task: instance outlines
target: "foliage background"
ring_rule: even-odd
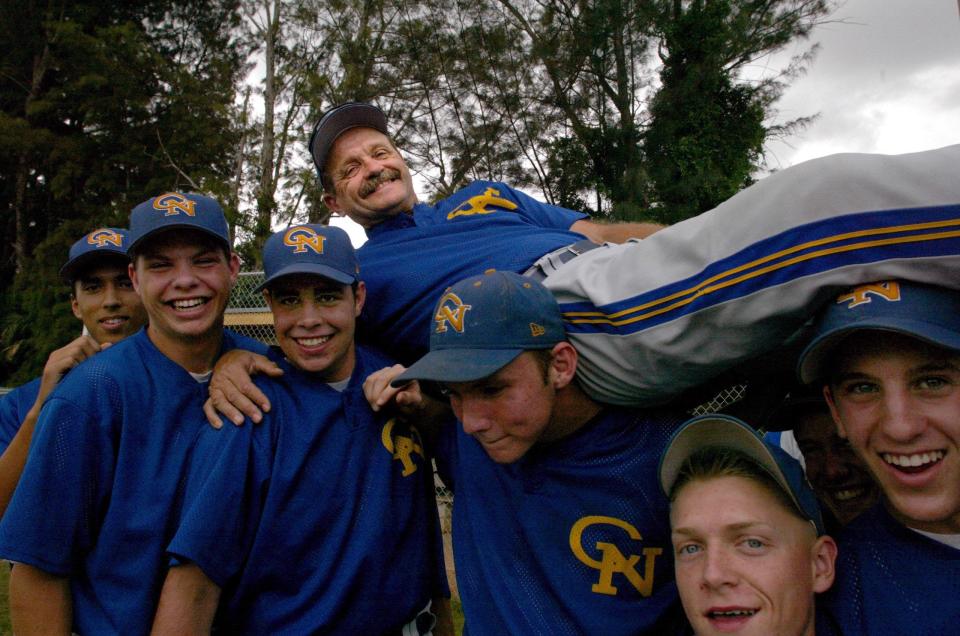
[[[787,83],[809,64],[812,48],[763,80],[746,80],[745,67],[803,37],[833,9],[832,0],[300,0],[148,0],[144,2],[0,0],[0,33],[9,44],[0,53],[0,385],[24,382],[40,372],[48,353],[77,334],[67,291],[56,275],[73,240],[100,225],[125,225],[128,211],[139,202],[169,189],[210,193],[224,204],[239,251],[250,269],[259,267],[259,248],[273,227],[296,221],[324,222],[328,217],[306,148],[312,125],[327,107],[351,99],[376,101],[388,114],[395,139],[425,186],[421,198],[437,199],[478,178],[507,181],[556,204],[583,210],[600,220],[654,220],[671,223],[711,208],[745,186],[763,163],[763,142],[807,120],[775,125],[775,104]]]

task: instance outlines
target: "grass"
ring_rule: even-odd
[[[9,601],[8,597],[10,566],[5,563],[0,563],[0,634],[12,634],[9,610]]]

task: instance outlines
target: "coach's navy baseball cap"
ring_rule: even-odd
[[[96,229],[75,242],[70,248],[67,261],[61,268],[59,274],[66,284],[72,284],[80,271],[99,259],[108,259],[116,261],[127,261],[127,246],[129,242],[129,235],[126,229],[105,227]]]
[[[217,239],[230,249],[229,229],[224,213],[219,203],[210,197],[196,193],[186,193],[170,192],[150,199],[140,204],[133,209],[130,216],[130,234],[131,242],[127,253],[132,253],[144,240],[158,233],[173,229],[191,229],[200,231]]]
[[[722,414],[711,414],[696,417],[686,422],[675,432],[662,455],[658,471],[660,484],[664,493],[669,496],[684,463],[693,455],[702,450],[712,448],[726,448],[743,454],[758,464],[778,484],[795,506],[800,516],[813,524],[818,535],[826,534],[817,498],[803,471],[801,464],[779,447],[766,442],[756,430],[737,418]]]
[[[330,109],[321,118],[315,126],[309,144],[310,151],[318,174],[322,175],[327,158],[332,147],[337,138],[349,129],[360,127],[372,128],[388,136],[386,116],[381,109],[374,105],[364,102],[348,102]]]
[[[294,274],[311,274],[323,277],[344,285],[350,285],[359,280],[359,265],[355,251],[346,232],[339,228],[315,224],[305,224],[291,227],[273,234],[266,242],[263,249],[263,260],[265,280],[255,291],[263,289],[279,278]]]
[[[802,382],[807,383],[825,379],[828,370],[826,365],[833,351],[845,337],[858,330],[877,330],[901,333],[929,343],[953,350],[960,350],[960,292],[941,287],[905,281],[885,281],[860,286],[843,293],[822,311],[815,326],[812,340],[800,355],[796,372]]]
[[[539,282],[515,273],[490,270],[483,274],[465,279],[447,289],[437,304],[432,317],[433,327],[430,338],[430,352],[393,381],[393,387],[418,379],[451,382],[465,382],[477,380],[495,373],[526,350],[548,349],[566,339],[560,309],[551,293]]]

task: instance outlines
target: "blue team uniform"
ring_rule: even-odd
[[[838,537],[839,554],[836,566],[837,578],[823,600],[818,600],[834,617],[846,635],[868,635],[909,634],[915,636],[940,636],[957,633],[960,628],[960,551],[908,529],[893,518],[881,503],[851,522]]]
[[[431,465],[424,455],[419,435],[370,409],[361,389],[366,375],[393,362],[369,349],[357,347],[357,365],[346,389],[341,394],[319,379],[290,366],[275,349],[269,355],[284,369],[283,377],[257,381],[274,406],[261,424],[200,431],[184,497],[183,520],[168,549],[176,562],[194,562],[223,590],[217,624],[224,633],[268,634],[281,633],[380,634],[398,630],[434,597],[447,595]]]
[[[188,372],[161,353],[143,330],[73,368],[48,398],[38,422],[23,476],[0,526],[0,556],[11,561],[29,564],[51,574],[70,577],[75,632],[86,634],[136,634],[149,632],[166,568],[164,550],[175,526],[174,513],[190,443],[199,429],[208,427],[201,409],[207,393],[205,384],[198,383]],[[225,332],[223,350],[239,347],[264,350],[256,341]]]
[[[554,443],[537,445],[514,464],[500,465],[491,460],[478,442],[464,433],[460,425],[444,429],[437,458],[454,487],[453,540],[457,579],[468,631],[475,634],[616,634],[665,633],[663,625],[673,620],[679,604],[674,578],[668,502],[657,484],[658,461],[673,431],[685,419],[681,413],[611,409],[600,414],[580,430]]]
[[[5,451],[17,433],[25,417],[36,401],[40,389],[41,379],[39,377],[14,389],[0,399],[0,455]]]
[[[360,321],[365,335],[408,364],[428,351],[429,324],[425,319],[446,287],[454,282],[492,268],[505,271],[523,272],[545,253],[584,239],[584,235],[569,231],[570,225],[588,215],[540,202],[501,183],[477,181],[436,204],[416,203],[411,215],[399,214],[367,230],[368,241],[358,250],[362,277],[376,306],[364,311]]]

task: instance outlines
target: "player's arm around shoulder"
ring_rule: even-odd
[[[68,578],[51,574],[27,564],[17,564],[10,572],[9,598],[12,628],[15,634],[35,634],[68,635],[72,633],[72,600]]]
[[[654,223],[618,222],[603,223],[582,219],[575,222],[570,226],[570,230],[582,234],[595,243],[623,243],[630,239],[645,239],[666,226]]]
[[[421,390],[420,382],[414,381],[399,387],[392,387],[390,383],[407,369],[403,365],[395,364],[371,373],[363,383],[364,394],[373,412],[392,411],[407,421],[414,423],[424,435],[429,447],[433,448],[435,439],[442,427],[451,424],[454,420],[452,412],[447,402],[434,399]]]
[[[172,567],[168,572],[162,590],[151,632],[152,636],[189,636],[210,634],[219,601],[221,590],[197,565],[190,563]]]

